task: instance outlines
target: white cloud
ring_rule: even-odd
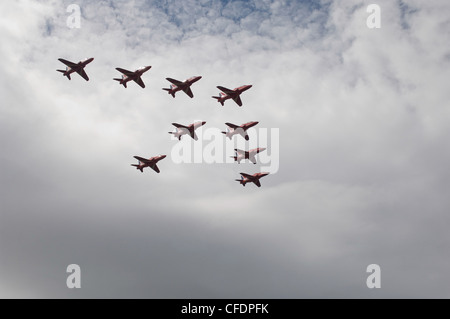
[[[382,2],[382,29],[367,29],[365,6],[357,1],[322,1],[319,6],[308,2],[267,1],[243,2],[238,1],[134,2],[80,1],[82,13],[81,29],[68,29],[66,5],[56,1],[18,1],[11,5],[0,4],[2,34],[0,92],[4,98],[0,108],[2,183],[1,248],[10,259],[3,263],[0,278],[11,291],[1,291],[2,296],[34,295],[53,296],[61,292],[53,273],[73,256],[90,265],[111,265],[111,274],[97,277],[98,287],[85,291],[84,296],[218,297],[372,297],[363,288],[365,266],[378,261],[396,287],[382,284],[381,297],[446,297],[445,247],[448,174],[446,167],[450,154],[445,148],[449,135],[448,51],[449,5],[444,1]],[[159,163],[161,173],[135,171],[130,165],[134,155],[170,154],[173,143],[168,133],[172,122],[189,123],[199,119],[207,121],[206,126],[224,129],[225,121],[239,124],[257,119],[260,127],[280,129],[280,172],[263,178],[261,189],[249,184],[244,188],[234,181],[241,171],[257,171],[260,165],[174,164],[169,157]],[[61,67],[58,57],[76,61],[88,57],[96,58],[86,69],[91,79],[88,83],[75,74],[70,82],[54,70]],[[119,75],[115,67],[134,69],[145,64],[153,67],[142,77],[147,87],[143,90],[132,82],[126,90],[111,79]],[[179,92],[175,100],[160,88],[168,86],[166,76],[183,80],[194,74],[204,77],[192,87],[194,100]],[[217,84],[232,88],[249,83],[254,86],[242,95],[243,108],[228,100],[223,108],[210,96],[218,94]],[[146,246],[158,262],[156,266],[164,280],[156,282],[155,291],[136,280],[141,271],[147,271]],[[25,263],[36,263],[41,275],[52,283],[45,291]],[[107,281],[114,271],[120,272],[123,291]],[[417,290],[407,279],[418,276],[422,290]],[[106,249],[108,240],[129,249]],[[100,259],[89,245],[105,251]],[[167,283],[171,276],[180,282]],[[29,253],[34,246],[40,254]],[[43,243],[53,245],[51,252]],[[67,224],[78,225],[73,231]],[[52,256],[63,251],[63,257]]]

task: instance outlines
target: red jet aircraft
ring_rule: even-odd
[[[163,90],[165,90],[175,98],[175,94],[176,92],[181,90],[187,94],[190,98],[193,98],[193,94],[190,88],[191,85],[202,78],[201,76],[195,76],[188,79],[183,82],[171,78],[167,78],[165,79],[172,83],[169,88],[163,88]]]
[[[245,184],[249,182],[253,182],[256,186],[261,187],[261,185],[259,179],[267,175],[269,175],[269,173],[256,173],[252,175],[251,175],[244,173],[240,173],[241,175],[241,179],[236,179],[236,181],[239,181],[241,185],[243,185],[245,188]]]
[[[120,68],[116,68],[116,70],[124,74],[122,76],[121,78],[114,78],[114,80],[119,81],[126,89],[127,87],[127,82],[131,81],[132,80],[136,82],[137,84],[143,88],[145,88],[145,85],[141,78],[142,75],[152,67],[150,66],[145,66],[147,67],[142,67],[137,70],[133,72],[125,69]]]
[[[244,85],[231,90],[221,86],[217,86],[218,89],[222,91],[223,92],[220,92],[218,97],[214,96],[211,97],[217,99],[219,103],[223,106],[224,106],[225,99],[226,100],[231,98],[232,99],[240,106],[242,106],[242,102],[240,98],[240,94],[249,89],[253,86],[251,85]]]
[[[142,172],[143,172],[143,168],[147,167],[151,167],[152,169],[158,173],[160,173],[160,171],[157,165],[157,162],[165,158],[167,156],[165,155],[161,155],[153,157],[152,157],[148,159],[137,156],[135,156],[133,157],[139,161],[139,164],[132,164],[130,165],[135,167]]]
[[[189,135],[197,142],[198,138],[195,132],[196,129],[202,126],[207,123],[204,121],[200,122],[200,121],[197,122],[193,123],[188,126],[186,126],[176,123],[172,123],[176,128],[176,132],[168,132],[169,134],[173,134],[174,136],[180,140],[181,140],[181,136],[186,134]]]
[[[84,70],[84,67],[88,64],[94,60],[94,58],[91,58],[83,60],[77,63],[74,63],[61,58],[57,59],[66,65],[66,70],[56,70],[59,72],[63,73],[63,76],[67,76],[68,79],[71,80],[70,74],[76,72],[87,81],[89,81],[89,78]]]
[[[243,160],[248,159],[254,164],[256,164],[256,160],[255,156],[259,153],[267,149],[265,148],[256,148],[249,151],[244,151],[239,149],[235,149],[235,156],[230,156],[236,161],[240,164],[240,161]]]
[[[247,133],[247,130],[252,127],[258,124],[260,122],[252,121],[238,126],[234,124],[230,123],[225,123],[228,127],[226,132],[222,131],[223,135],[224,133],[231,141],[232,136],[236,135],[234,134],[239,134],[245,138],[245,140],[249,140],[249,137]]]

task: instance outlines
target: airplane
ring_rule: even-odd
[[[152,157],[148,159],[137,156],[135,156],[133,157],[139,161],[139,164],[132,164],[130,165],[135,167],[142,172],[143,172],[143,168],[147,167],[151,167],[152,169],[158,173],[160,173],[160,171],[157,165],[157,162],[165,158],[167,156],[165,155],[161,155],[153,157]]]
[[[195,141],[199,140],[195,132],[196,129],[202,126],[206,123],[205,121],[201,122],[199,122],[201,121],[190,124],[189,126],[185,126],[180,124],[175,123],[171,123],[176,127],[176,132],[169,132],[169,134],[173,134],[173,135],[180,140],[182,135],[189,134]]]
[[[131,81],[132,80],[136,82],[137,84],[143,88],[145,88],[145,84],[141,78],[142,75],[152,67],[150,66],[145,66],[147,67],[142,67],[133,72],[134,71],[129,71],[125,69],[120,68],[116,68],[116,70],[124,74],[122,76],[121,78],[114,78],[114,80],[119,81],[126,89],[127,87],[127,82]]]
[[[171,78],[167,78],[165,79],[172,83],[169,88],[163,88],[163,90],[165,90],[175,98],[175,94],[176,92],[181,90],[187,94],[190,98],[193,98],[193,94],[190,88],[191,85],[202,78],[202,76],[194,76],[182,82]]]
[[[71,78],[70,74],[76,72],[87,81],[89,81],[89,78],[84,69],[85,66],[94,60],[94,58],[88,58],[77,63],[74,63],[61,58],[57,59],[66,65],[66,70],[56,70],[59,72],[63,73],[63,76],[67,76],[68,79],[71,80]]]
[[[252,121],[238,126],[234,124],[230,123],[225,123],[228,127],[226,132],[222,131],[223,135],[224,133],[231,141],[232,136],[236,134],[239,134],[245,138],[245,140],[249,140],[249,137],[247,133],[247,130],[252,127],[258,124],[260,122]]]
[[[256,173],[252,175],[251,175],[244,173],[240,173],[241,175],[241,179],[237,179],[234,181],[239,181],[241,185],[243,185],[245,188],[246,183],[251,182],[253,182],[257,187],[261,187],[261,185],[259,179],[267,175],[269,175],[269,173],[262,172],[264,173]]]
[[[223,92],[219,92],[219,96],[211,96],[219,101],[223,107],[224,105],[225,100],[232,98],[238,105],[238,106],[242,106],[242,102],[240,98],[240,94],[249,89],[253,86],[251,85],[244,85],[231,90],[221,86],[216,87]]]
[[[249,151],[245,151],[237,149],[235,149],[235,156],[230,156],[236,161],[240,164],[240,161],[244,159],[248,159],[254,164],[256,164],[256,161],[255,156],[259,153],[267,149],[265,148],[256,148]]]

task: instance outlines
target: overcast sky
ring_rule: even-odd
[[[372,30],[366,26],[368,2],[351,0],[323,1],[77,1],[81,9],[80,28],[69,28],[67,8],[73,1],[0,1],[2,43],[0,49],[0,298],[450,298],[450,218],[450,104],[450,3],[446,0],[379,1],[382,28]],[[202,132],[226,130],[225,121],[237,124],[260,121],[245,147],[268,147],[258,163],[176,163],[173,153],[179,143],[192,143],[186,135],[181,142],[171,139],[172,121],[187,125],[197,120],[207,121]],[[111,79],[120,76],[115,67],[133,70],[146,65],[153,66],[144,76],[145,90],[131,82],[126,89]],[[228,100],[223,107],[210,97],[218,94],[217,84],[231,88],[252,83],[253,87],[242,95],[243,107]],[[70,82],[55,70],[64,68],[58,57],[76,62],[94,56],[95,60],[86,67],[89,83],[74,73]],[[182,80],[194,75],[204,77],[192,86],[194,99],[179,91],[174,99],[161,88],[169,86],[166,76]],[[160,154],[169,155],[159,163],[160,175],[147,167],[142,173],[129,165],[137,162],[132,156],[150,157]],[[235,182],[240,172],[255,173],[267,169],[272,173],[261,179],[261,189],[250,183],[245,188]],[[66,288],[66,267],[71,263],[81,266],[81,289]],[[381,289],[368,289],[366,266],[377,263],[381,268]],[[223,159],[232,156],[233,142],[222,136],[215,141],[224,148]],[[265,169],[262,160],[278,164]],[[198,146],[205,147],[210,141],[200,139]]]

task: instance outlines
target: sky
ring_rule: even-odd
[[[369,28],[367,6],[373,2],[351,0],[291,1],[92,1],[21,0],[0,2],[2,43],[0,51],[0,298],[450,298],[449,253],[450,163],[450,89],[450,3],[445,0],[379,1],[381,28]],[[64,68],[58,57],[75,62],[94,56],[95,60],[86,67],[89,83],[74,73],[70,82],[55,70]],[[186,125],[198,120],[206,121],[195,144],[185,135],[180,142],[169,136],[174,121]],[[151,64],[152,68],[142,76],[146,89],[130,82],[127,89],[111,79],[120,76],[116,67],[132,70]],[[231,89],[248,83],[254,86],[242,94],[242,108],[229,99],[223,107],[210,97],[219,93],[218,84]],[[203,78],[192,86],[193,99],[179,91],[174,99],[161,88],[170,86],[166,77],[182,80],[198,74]],[[247,144],[239,135],[230,140],[221,135],[227,121],[238,125],[258,120]],[[230,162],[234,147],[246,148],[267,147],[255,164]],[[150,157],[161,154],[168,156],[158,163],[161,174],[146,168],[143,173],[129,165],[137,162],[132,156]],[[254,184],[238,185],[239,172],[253,173],[269,170],[258,189]],[[80,265],[81,288],[68,289],[66,282],[68,264]],[[369,264],[381,266],[380,288],[369,289],[366,283]],[[192,148],[199,161],[179,160],[180,147]],[[66,9],[73,3],[80,7],[79,29],[70,27],[74,12]]]

